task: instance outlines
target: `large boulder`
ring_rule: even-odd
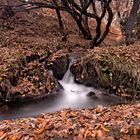
[[[61,80],[65,74],[69,67],[69,64],[70,60],[68,55],[67,54],[64,54],[60,55],[54,55],[46,62],[45,67],[53,72],[54,77],[59,80]]]
[[[87,86],[91,86],[96,87],[98,84],[99,86],[98,75],[96,69],[92,67],[91,69],[90,64],[91,63],[87,63],[83,65],[82,61],[80,61],[82,60],[78,61],[72,64],[70,68],[70,70],[74,76],[75,80],[76,83],[83,84]]]

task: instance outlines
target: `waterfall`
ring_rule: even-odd
[[[43,112],[53,112],[66,108],[79,108],[77,109],[84,108],[89,108],[94,107],[98,105],[102,105],[107,106],[113,104],[121,103],[121,100],[116,97],[117,96],[109,95],[104,95],[102,94],[102,90],[96,89],[92,87],[88,87],[80,84],[75,83],[74,78],[74,77],[70,71],[70,65],[69,68],[65,74],[62,80],[59,81],[62,86],[63,86],[64,90],[60,93],[53,95],[55,96],[50,96],[42,100],[31,102],[21,104],[17,104],[13,106],[10,106],[9,110],[8,111],[1,114],[0,115],[0,120],[9,119],[21,118],[22,117],[34,116],[38,115]],[[92,97],[87,96],[88,93],[91,92],[91,91],[95,93],[96,95]],[[54,74],[51,72],[50,70],[50,74]]]

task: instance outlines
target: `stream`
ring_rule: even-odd
[[[59,81],[63,87],[65,89],[59,93],[52,95],[48,96],[47,98],[31,102],[27,103],[12,105],[11,104],[8,110],[0,114],[0,120],[13,119],[27,117],[32,116],[36,116],[42,113],[59,111],[60,110],[66,108],[73,108],[77,109],[82,108],[90,108],[95,107],[98,105],[108,106],[121,103],[125,100],[120,97],[118,97],[114,95],[109,95],[104,92],[104,91],[96,89],[92,87],[87,87],[83,85],[78,84],[74,82],[74,78],[70,72],[69,70],[68,70],[61,81]],[[95,96],[87,96],[88,93],[91,92],[91,91],[95,93]]]

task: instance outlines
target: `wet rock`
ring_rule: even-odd
[[[3,80],[5,79],[3,79],[1,83],[0,81],[0,106],[4,104],[5,102],[6,104],[6,97],[9,92],[11,87],[10,80],[8,82],[8,79]]]
[[[70,60],[68,55],[63,55],[65,56],[60,56],[54,59],[52,57],[47,63],[46,61],[45,67],[48,69],[53,71],[53,74],[56,79],[61,80],[68,69],[69,68],[69,64]]]
[[[88,93],[87,96],[91,97],[92,96],[96,96],[96,94],[92,91]]]
[[[98,98],[95,93],[95,92],[92,91],[88,93],[87,96],[94,99],[98,99]]]
[[[0,109],[0,113],[1,113],[5,112],[9,110],[9,106],[7,105],[3,105],[5,106],[1,106]]]
[[[56,94],[62,90],[63,90],[63,86],[56,80],[58,79],[55,79],[53,80],[55,87],[52,91],[53,94]]]
[[[91,68],[87,65],[89,65],[87,62],[86,66],[82,66],[81,62],[77,62],[73,64],[72,64],[70,68],[70,70],[74,76],[75,82],[81,84],[88,86],[92,86],[97,87],[97,85],[99,84],[98,77],[97,79],[98,75],[95,69],[93,68]]]
[[[117,92],[117,88],[109,88],[109,94],[116,94]]]
[[[1,92],[0,93],[0,106],[4,104],[4,100]]]
[[[15,100],[15,96],[14,93],[12,93],[8,92],[6,95],[6,102],[11,102]]]

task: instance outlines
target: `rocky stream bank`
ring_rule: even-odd
[[[10,19],[4,20],[0,18],[0,32],[1,30],[0,42],[0,115],[9,110],[10,105],[18,102],[24,104],[42,98],[46,98],[55,93],[60,94],[63,88],[59,81],[65,74],[69,66],[70,61],[69,57],[71,53],[81,54],[71,66],[70,69],[75,78],[75,82],[90,86],[99,87],[103,88],[107,91],[108,95],[113,94],[127,98],[130,102],[127,104],[104,107],[100,105],[97,107],[88,109],[66,109],[52,113],[43,113],[35,117],[28,117],[24,118],[0,121],[0,140],[27,140],[50,139],[54,139],[58,140],[69,139],[79,140],[92,139],[117,140],[115,139],[130,140],[136,140],[140,139],[140,102],[139,104],[140,94],[140,43],[129,46],[115,46],[96,48],[92,50],[88,49],[90,43],[86,41],[78,34],[79,30],[74,26],[73,22],[70,18],[67,23],[68,35],[67,41],[62,41],[63,37],[58,28],[55,12],[47,11],[45,15],[37,13],[33,13],[33,17],[26,13],[25,15],[20,13]],[[116,42],[118,35],[109,34],[105,42],[109,46],[112,42]],[[90,92],[87,96],[94,96],[94,92]],[[54,72],[54,76],[50,71],[50,70]],[[65,18],[69,18],[66,14]]]
[[[120,105],[109,107],[98,106],[97,108],[90,109],[86,109],[74,110],[68,109],[61,111],[53,113],[41,114],[40,116],[32,118],[24,118],[13,120],[6,120],[0,122],[0,139],[5,140],[40,139],[88,139],[105,139],[109,140],[118,139],[134,139],[138,140],[140,135],[140,106],[139,101],[135,102],[140,97],[139,92],[139,58],[140,52],[137,50],[139,46],[136,46],[131,49],[125,48],[99,48],[92,50],[87,50],[82,57],[78,57],[76,61],[71,65],[70,70],[74,74],[76,82],[92,86],[101,87],[105,88],[108,92],[108,94],[116,94],[119,96],[124,96],[134,102],[133,104]],[[8,73],[1,82],[1,103],[6,104],[8,102],[27,101],[28,99],[33,100],[38,98],[42,98],[51,94],[53,94],[57,90],[63,89],[58,80],[62,78],[69,67],[70,59],[68,51],[63,52],[59,51],[53,54],[41,55],[42,56],[35,55],[27,56],[15,65],[9,68],[6,73]],[[53,76],[50,70],[51,70],[55,73]],[[132,51],[136,53],[138,54],[133,55]],[[12,72],[10,71],[12,68]]]

